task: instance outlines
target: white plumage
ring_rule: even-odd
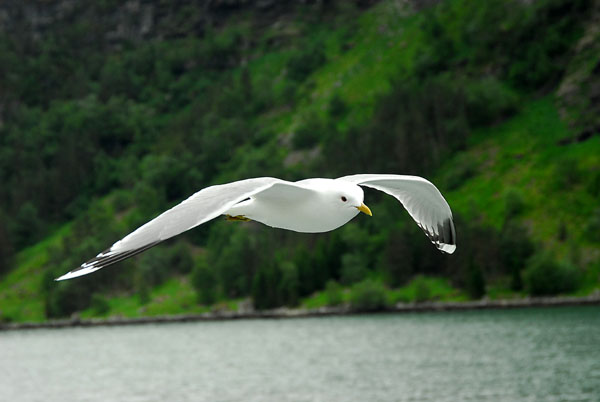
[[[438,189],[430,182],[420,177],[386,174],[360,174],[334,179],[315,178],[293,182],[267,177],[249,179],[208,187],[199,191],[181,203],[163,213],[115,243],[111,247],[75,269],[56,279],[63,280],[85,275],[139,253],[165,240],[224,214],[242,217],[260,222],[268,226],[301,232],[314,233],[331,231],[345,224],[360,212],[371,213],[364,203],[364,193],[360,186],[365,186],[379,190],[393,196],[401,202],[418,225],[422,228],[433,243],[443,252],[452,253],[456,250],[455,231],[450,208]]]

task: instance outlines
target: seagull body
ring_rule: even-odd
[[[370,214],[370,210],[363,203],[364,194],[362,189],[357,185],[351,183],[329,179],[308,179],[293,183],[293,187],[285,183],[276,183],[269,189],[261,192],[246,200],[231,207],[225,214],[232,216],[241,216],[264,224],[271,227],[307,233],[319,233],[334,230],[348,222],[364,209],[365,213]]]
[[[360,212],[371,215],[371,211],[364,203],[364,192],[360,186],[365,186],[385,192],[399,200],[437,248],[446,253],[452,254],[456,248],[455,231],[450,208],[438,189],[430,182],[420,177],[388,174],[360,174],[334,179],[315,178],[292,182],[269,177],[253,178],[204,188],[115,243],[108,249],[56,280],[63,280],[85,275],[135,255],[165,240],[222,215],[235,220],[253,220],[271,227],[307,233],[317,233],[330,231],[344,225]]]

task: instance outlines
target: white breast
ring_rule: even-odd
[[[336,202],[337,196],[332,194],[331,188],[314,188],[312,192],[300,196],[296,195],[291,197],[274,197],[270,195],[264,196],[260,194],[231,208],[227,213],[233,216],[242,215],[250,219],[272,227],[307,233],[315,233],[331,231],[345,224],[359,213],[356,208]]]

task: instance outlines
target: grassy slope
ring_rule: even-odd
[[[517,115],[500,125],[480,131],[471,138],[469,149],[457,154],[441,168],[440,172],[450,172],[457,166],[468,164],[475,170],[475,174],[454,191],[447,192],[446,196],[455,211],[471,219],[480,219],[492,226],[501,228],[506,211],[505,196],[510,192],[517,193],[524,203],[523,210],[519,217],[528,227],[533,238],[564,255],[568,250],[569,243],[573,241],[589,246],[590,257],[598,258],[597,252],[587,240],[583,230],[598,204],[598,200],[587,191],[589,174],[600,165],[600,137],[596,136],[584,142],[559,146],[559,140],[567,137],[569,132],[559,117],[557,109],[551,97],[526,102]],[[574,182],[570,185],[563,183],[562,178],[574,163]],[[566,241],[559,241],[558,234],[560,223],[566,224],[568,236]],[[440,173],[443,182],[444,173]]]
[[[600,289],[600,249],[587,238],[588,226],[598,208],[598,199],[590,193],[591,181],[597,174],[600,163],[600,137],[595,136],[583,142],[560,145],[558,141],[569,136],[569,130],[560,119],[558,111],[552,96],[537,100],[525,102],[517,115],[500,125],[482,130],[472,137],[468,150],[457,154],[441,167],[439,175],[441,181],[459,167],[469,165],[475,173],[458,188],[445,194],[453,210],[470,219],[478,219],[498,229],[502,227],[506,215],[507,195],[516,193],[523,205],[517,219],[524,224],[533,240],[559,259],[575,261],[585,270],[583,284],[575,294],[584,295]],[[511,296],[502,290],[498,295],[488,289],[488,294],[493,297]],[[560,239],[561,226],[566,228],[566,238]],[[580,251],[573,251],[576,243]]]
[[[37,244],[22,251],[16,256],[16,268],[8,273],[0,282],[0,317],[10,320],[21,321],[40,321],[45,319],[44,302],[39,292],[44,272],[44,267],[49,262],[52,248],[57,246],[70,229],[68,224],[59,229],[53,234]]]
[[[523,102],[518,114],[495,127],[480,130],[471,139],[467,149],[454,155],[439,171],[434,180],[439,183],[454,210],[470,219],[479,219],[496,227],[501,227],[505,213],[505,194],[511,190],[519,194],[524,201],[524,210],[518,218],[529,227],[534,239],[565,256],[569,251],[569,242],[589,244],[582,258],[598,267],[599,253],[585,240],[584,229],[590,215],[597,206],[597,200],[587,193],[584,172],[581,181],[566,189],[553,178],[564,163],[577,158],[581,173],[600,165],[600,138],[596,136],[586,142],[564,146],[557,145],[558,140],[567,136],[568,130],[560,120],[551,97]],[[390,80],[410,73],[414,56],[420,47],[420,34],[417,27],[418,15],[400,19],[401,11],[389,4],[382,4],[361,15],[356,32],[349,33],[341,29],[334,33],[316,30],[314,35],[326,35],[328,61],[314,73],[302,89],[303,99],[294,109],[276,110],[260,118],[276,132],[290,132],[298,124],[297,120],[307,113],[323,113],[335,93],[345,100],[352,111],[347,118],[353,121],[339,121],[340,128],[366,121],[371,114],[376,97],[390,88]],[[17,321],[44,320],[43,301],[38,292],[44,267],[48,262],[52,248],[70,231],[67,224],[45,240],[19,253],[16,268],[0,281],[0,316]],[[110,315],[134,316],[207,311],[195,303],[193,290],[186,278],[175,278],[152,290],[149,302],[142,307],[138,295],[116,295],[108,300]],[[252,78],[258,86],[263,79],[271,79],[286,62],[284,54],[267,54],[249,63]],[[431,279],[426,284],[432,296],[450,300],[463,300],[465,296],[454,290],[442,280]],[[452,191],[445,191],[444,184],[448,177],[466,166],[474,172],[470,178]],[[391,301],[415,299],[415,284],[411,283],[404,289],[391,291],[388,296]],[[564,243],[557,240],[557,230],[562,221],[567,226],[568,238]],[[303,305],[310,307],[323,304],[324,296],[320,294],[306,300]],[[352,35],[351,48],[343,50],[344,35]],[[583,292],[589,292],[598,286],[597,276]],[[82,313],[84,317],[100,315],[93,308]],[[234,309],[236,303],[232,302],[229,307]]]

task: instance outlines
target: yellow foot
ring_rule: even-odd
[[[226,220],[231,221],[245,221],[243,222],[251,221],[250,219],[242,215],[235,216],[227,215],[226,216]]]

